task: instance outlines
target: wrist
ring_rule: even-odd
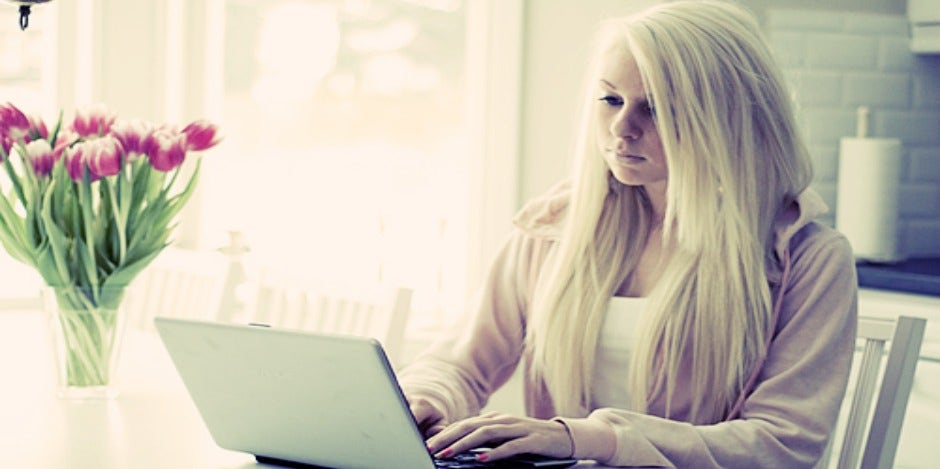
[[[574,439],[572,435],[571,430],[567,423],[563,420],[557,417],[551,420],[551,421],[558,424],[563,428],[568,440],[568,445],[569,450],[567,456],[563,456],[566,458],[572,458],[575,453],[575,444]]]
[[[612,460],[617,450],[617,441],[613,427],[604,421],[594,418],[573,418],[557,417],[552,420],[565,424],[572,444],[572,453],[571,458],[578,459],[590,459],[605,463]]]

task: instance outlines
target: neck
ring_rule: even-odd
[[[662,183],[649,184],[644,186],[646,192],[651,204],[653,220],[652,221],[653,226],[661,226],[665,216],[666,202],[666,184],[664,180]]]

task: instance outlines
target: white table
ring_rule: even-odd
[[[213,442],[154,332],[130,330],[125,338],[117,379],[120,395],[114,399],[67,400],[56,398],[51,346],[44,315],[38,312],[0,312],[0,353],[3,375],[0,391],[0,466],[31,469],[188,468],[258,468],[252,456],[220,449]]]
[[[32,469],[163,469],[196,468],[201,469],[272,468],[277,466],[257,464],[251,455],[220,449],[212,440],[176,373],[155,332],[129,330],[124,343],[117,377],[120,394],[112,400],[64,400],[56,397],[51,347],[44,317],[40,312],[0,312],[0,362],[3,374],[0,383],[0,467]],[[604,466],[582,463],[578,467],[600,468]]]

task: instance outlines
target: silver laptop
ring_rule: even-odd
[[[477,465],[468,457],[465,465],[457,466],[453,460],[436,463],[428,452],[384,352],[376,340],[356,337],[327,335],[257,326],[157,317],[155,323],[164,344],[192,399],[216,444],[223,448],[253,454],[259,462],[300,466],[377,469],[432,469],[436,467],[567,467],[577,461],[526,456],[498,466]]]

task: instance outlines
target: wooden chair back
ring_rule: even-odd
[[[411,309],[412,290],[404,287],[382,287],[363,296],[332,294],[328,292],[270,284],[261,284],[257,289],[254,305],[251,309],[250,321],[280,327],[324,333],[370,337],[379,340],[389,358],[393,363],[399,358]]]
[[[836,433],[818,467],[829,467],[831,448],[839,448],[839,456],[835,466],[840,469],[887,469],[893,466],[905,414],[923,339],[926,322],[923,318],[902,316],[895,320],[866,317],[860,317],[858,324],[858,339],[861,357],[849,386],[850,398],[845,418],[841,419]]]
[[[216,319],[222,297],[222,290],[228,266],[228,257],[216,251],[191,250],[172,247],[168,247],[156,257],[152,263],[132,282],[133,315],[129,319],[129,326],[147,330],[153,330],[153,317],[164,316],[211,320]]]

